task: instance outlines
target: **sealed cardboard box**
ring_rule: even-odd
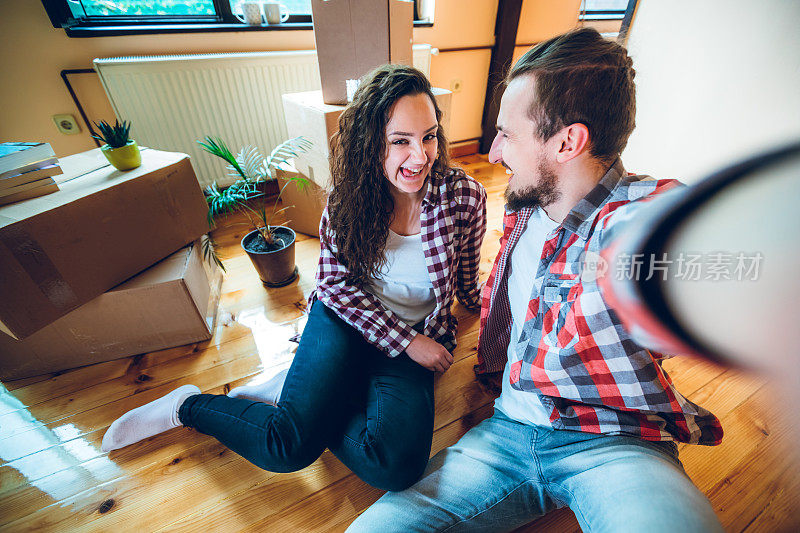
[[[322,91],[308,91],[296,93],[283,94],[282,98],[285,120],[289,137],[304,136],[312,143],[312,150],[327,158],[330,152],[329,142],[331,137],[338,129],[338,119],[345,107],[341,105],[326,104],[323,100]]]
[[[332,181],[329,164],[329,156],[322,154],[315,150],[311,150],[295,158],[294,162],[296,170],[298,171],[316,185],[324,189],[329,189],[332,185]]]
[[[338,119],[345,107],[340,105],[325,104],[320,90],[298,93],[284,94],[282,98],[287,129],[289,137],[304,136],[312,142],[312,148],[307,152],[298,156],[294,162],[296,170],[324,189],[331,187],[329,164],[330,149],[329,142],[331,137],[338,129]],[[435,87],[431,89],[442,114],[441,124],[447,135],[450,123],[452,91]]]
[[[220,271],[203,263],[198,242],[167,257],[155,265],[59,319],[23,340],[16,340],[6,335],[0,335],[0,380],[16,379],[62,370],[209,339],[213,332],[222,277]]]
[[[313,16],[316,45],[324,103],[343,104],[347,102],[347,80],[357,80],[378,66],[389,63],[412,64],[413,1],[409,0],[312,0],[311,4]]]
[[[0,330],[18,339],[30,335],[193,241],[208,231],[207,204],[187,155],[146,149],[142,151],[142,166],[122,173],[109,165],[97,149],[60,159],[64,174],[56,178],[61,190],[48,195],[0,207]]]
[[[326,191],[311,180],[304,189],[291,185],[287,186],[282,196],[282,202],[286,210],[287,225],[297,232],[314,237],[319,237],[319,226],[321,217],[327,202],[327,196]],[[277,176],[279,187],[283,188],[284,184],[293,177],[305,177],[290,163],[282,163],[277,170]]]

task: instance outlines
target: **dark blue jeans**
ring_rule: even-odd
[[[404,353],[393,359],[366,342],[361,334],[341,320],[335,313],[319,301],[315,300],[277,406],[219,395],[200,394],[189,397],[180,408],[179,417],[182,424],[214,437],[231,449],[259,467],[272,472],[293,472],[310,465],[327,448],[365,482],[380,489],[394,491],[406,489],[420,477],[428,461],[432,440],[434,407],[433,388],[433,373],[414,362]]]

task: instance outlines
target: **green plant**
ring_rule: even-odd
[[[203,258],[206,262],[215,264],[223,270],[223,272],[227,272],[225,267],[216,251],[217,245],[209,233],[201,236],[201,250]]]
[[[98,123],[94,122],[95,126],[99,129],[100,135],[94,135],[93,137],[107,144],[112,148],[119,148],[127,145],[129,138],[130,122],[123,120],[121,125],[117,119],[113,126],[104,120]]]
[[[205,193],[209,206],[208,217],[209,225],[213,226],[219,217],[234,212],[244,213],[252,227],[268,245],[275,245],[274,227],[272,223],[274,216],[292,206],[277,208],[282,195],[288,184],[293,183],[302,190],[307,186],[308,180],[298,176],[291,176],[280,190],[271,211],[262,203],[254,207],[250,200],[264,195],[258,188],[259,184],[276,179],[275,170],[281,164],[306,151],[312,146],[311,142],[303,137],[297,137],[281,143],[265,159],[257,148],[250,146],[243,147],[235,157],[221,138],[206,136],[203,141],[198,141],[205,151],[228,162],[229,175],[238,178],[235,182],[226,188],[220,188],[216,182],[206,188]],[[207,257],[212,257],[217,262],[211,245],[212,250]]]

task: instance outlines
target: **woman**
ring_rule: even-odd
[[[261,468],[276,472],[297,471],[312,463],[327,447],[365,482],[385,490],[403,490],[419,478],[429,457],[433,428],[433,371],[445,372],[451,364],[457,324],[450,310],[455,293],[466,307],[479,309],[478,269],[480,245],[485,231],[485,190],[460,170],[450,168],[445,137],[440,125],[441,115],[426,77],[411,67],[393,65],[380,67],[366,77],[339,119],[339,133],[332,138],[332,189],[320,228],[321,253],[307,323],[289,372],[261,385],[234,389],[228,396],[201,394],[198,388],[187,384],[158,400],[130,412],[113,423],[103,439],[103,451],[119,448],[173,427],[185,425],[212,436]]]

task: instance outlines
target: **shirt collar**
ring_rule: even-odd
[[[615,188],[626,174],[620,158],[617,158],[595,187],[574,206],[562,223],[563,227],[577,234],[583,238],[587,238],[597,215],[602,208],[613,198]]]
[[[423,204],[432,205],[438,204],[442,192],[441,190],[446,181],[444,177],[437,172],[431,171],[425,185],[426,189],[426,192],[423,198]],[[452,169],[449,169],[445,172],[452,172]]]

